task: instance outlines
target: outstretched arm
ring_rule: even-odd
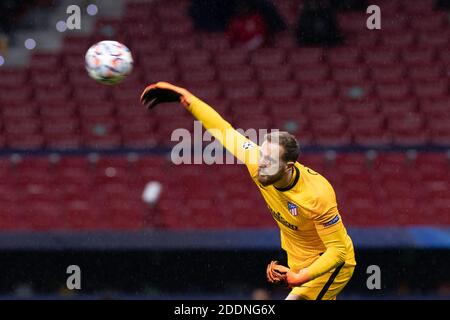
[[[197,119],[202,122],[203,126],[230,152],[241,161],[248,165],[257,165],[258,146],[237,131],[210,106],[185,89],[165,82],[158,82],[147,87],[141,95],[141,101],[149,109],[154,108],[157,104],[167,102],[179,102]]]

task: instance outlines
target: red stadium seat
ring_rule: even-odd
[[[332,115],[338,115],[340,119],[342,116],[340,113],[340,102],[335,99],[330,98],[328,99],[316,100],[309,102],[304,109],[306,113],[311,119],[322,118],[326,118]]]
[[[47,148],[51,149],[66,150],[79,149],[82,145],[81,137],[77,134],[69,133],[70,134],[63,133],[65,134],[46,134],[45,136],[46,144]]]
[[[178,37],[174,38],[167,38],[165,44],[169,52],[174,52],[172,51],[184,53],[187,51],[192,51],[197,47],[197,43],[195,38],[189,37]],[[178,29],[173,29],[176,30]]]
[[[250,63],[255,66],[261,68],[268,67],[272,67],[280,65],[285,61],[285,55],[284,50],[277,48],[261,48],[263,49],[258,49],[252,52],[250,56]]]
[[[13,118],[6,122],[5,123],[4,130],[6,134],[34,134],[39,132],[41,127],[41,123],[40,119],[36,118],[27,118],[25,122],[23,119],[15,119]]]
[[[389,127],[392,132],[399,133],[415,133],[420,132],[424,125],[424,118],[418,113],[409,113],[400,117],[396,117],[389,119]]]
[[[175,55],[173,52],[167,51],[161,51],[159,52],[153,52],[151,58],[152,59],[141,59],[140,63],[144,70],[160,69],[164,67],[168,69],[172,68],[175,61]]]
[[[414,44],[415,40],[415,33],[413,32],[408,32],[404,30],[397,33],[386,34],[382,39],[382,44],[387,47],[403,49],[404,48],[410,47]]]
[[[219,79],[224,82],[233,82],[248,81],[253,79],[254,75],[254,73],[253,68],[243,65],[245,66],[219,67],[218,71]]]
[[[374,66],[371,68],[372,78],[374,80],[381,83],[386,82],[397,82],[402,81],[405,77],[406,73],[406,69],[404,66],[396,64],[388,64],[386,65]]]
[[[382,100],[380,104],[382,113],[389,117],[393,117],[406,116],[411,113],[417,112],[417,100],[413,98],[405,98],[407,99],[395,100]]]
[[[333,78],[336,82],[341,83],[356,83],[360,81],[362,82],[366,80],[367,78],[368,73],[368,69],[364,66],[352,66],[350,67],[344,67],[334,68],[332,72]]]
[[[271,81],[269,82],[263,82],[261,90],[262,90],[262,96],[269,99],[273,98],[277,99],[278,98],[288,99],[297,97],[299,90],[299,86],[295,82],[289,81]]]
[[[295,66],[314,66],[321,65],[324,60],[324,54],[322,48],[297,48],[290,50],[287,54],[288,60],[290,65]]]
[[[85,135],[84,138],[84,145],[89,148],[96,149],[115,149],[121,146],[121,139],[120,135],[116,134],[110,134],[108,135],[103,136],[89,135]]]
[[[185,53],[178,53],[177,56],[177,62],[180,67],[189,69],[193,69],[199,67],[204,67],[210,63],[212,57],[210,52],[205,50],[194,50],[196,51],[191,51],[188,55]]]
[[[392,65],[396,63],[398,59],[398,51],[390,46],[384,46],[386,47],[368,50],[361,55],[365,58],[366,65],[367,63],[371,68],[386,65]]]
[[[450,33],[448,29],[444,29],[439,32],[436,32],[436,30],[421,32],[418,35],[418,46],[425,48],[444,48],[448,45],[450,37]]]
[[[418,16],[411,19],[410,24],[413,30],[420,31],[434,31],[445,28],[444,24],[446,16],[445,16],[444,12],[433,12],[432,14],[428,14],[424,16],[422,12]]]
[[[406,64],[415,66],[418,65],[428,65],[434,60],[435,56],[435,51],[431,48],[407,48],[402,51],[402,59]]]
[[[241,99],[256,98],[259,94],[259,87],[257,83],[248,81],[250,82],[238,82],[226,84],[228,85],[224,87],[224,93],[226,98],[231,99]]]
[[[360,50],[356,47],[343,47],[331,49],[326,52],[327,60],[330,65],[334,67],[349,66],[353,66],[357,65],[360,59]]]
[[[160,29],[162,34],[168,38],[168,39],[176,37],[188,37],[192,34],[193,28],[192,23],[189,19],[185,17],[184,19],[180,20],[174,20],[173,23],[166,24],[162,24]]]
[[[367,134],[382,134],[385,122],[385,119],[383,115],[377,114],[379,115],[369,115],[368,117],[364,117],[350,118],[349,125],[349,130],[356,136]]]
[[[16,149],[23,149],[27,150],[38,149],[42,148],[44,145],[44,139],[42,135],[38,134],[16,134],[12,135],[12,134],[6,136],[6,143],[9,148]]]
[[[5,122],[9,119],[21,119],[24,121],[28,118],[32,118],[36,116],[37,114],[38,109],[35,104],[32,103],[19,105],[4,104],[2,107],[3,118]]]
[[[386,131],[382,131],[380,132],[360,133],[354,137],[355,144],[357,145],[369,147],[373,146],[388,145],[392,143],[392,139],[391,135],[387,132]]]
[[[181,80],[185,82],[186,83],[198,83],[196,82],[204,83],[214,81],[216,76],[216,72],[215,68],[211,67],[205,65],[200,68],[195,68],[195,67],[191,69],[187,68],[182,71],[181,74]]]
[[[416,96],[420,99],[428,99],[439,98],[444,97],[449,95],[449,87],[448,83],[446,79],[443,79],[438,81],[427,82],[415,83],[414,89]]]
[[[386,30],[386,34],[388,36],[392,34],[398,34],[408,30],[408,20],[406,16],[397,14],[398,15],[392,16],[385,16],[383,20],[382,25],[383,30]],[[381,38],[383,39],[382,40],[386,39],[386,36]]]
[[[207,50],[211,52],[221,51],[225,51],[229,49],[230,48],[230,44],[228,40],[222,35],[224,34],[212,34],[206,33],[208,34],[201,34],[199,39],[200,45],[202,48]]]
[[[373,99],[369,99],[371,100],[346,101],[343,105],[343,109],[346,114],[354,118],[362,117],[363,118],[377,115],[379,102]]]
[[[413,1],[409,1],[407,5],[403,6],[406,13],[411,14],[420,14],[420,18],[422,18],[424,14],[431,14],[435,4],[435,2],[431,0],[422,0],[418,1],[417,0]]]
[[[62,100],[60,101],[54,100],[56,101],[49,101],[44,104],[40,104],[40,113],[42,117],[47,118],[55,118],[64,117],[69,118],[74,116],[76,108],[75,102],[71,101],[66,101]]]
[[[33,53],[31,57],[30,68],[31,71],[45,71],[55,69],[59,67],[61,63],[61,56],[51,53]]]
[[[338,134],[342,132],[346,131],[347,125],[347,121],[346,117],[338,114],[329,114],[328,116],[323,118],[315,119],[311,123],[312,128],[315,133],[322,134]]]
[[[378,33],[374,32],[370,32],[372,33],[355,34],[350,36],[345,39],[345,42],[349,44],[349,45],[353,45],[365,51],[370,50],[377,47],[379,43],[379,37]],[[383,9],[384,11],[384,6]]]
[[[247,63],[248,63],[248,55],[247,51],[243,50],[236,49],[233,49],[225,51],[216,54],[215,59],[216,65],[220,66],[221,67],[228,67],[233,66],[238,67]]]
[[[350,144],[352,140],[351,135],[347,132],[342,132],[337,134],[325,133],[315,134],[315,143],[322,146],[330,146],[337,147],[344,146]]]
[[[412,80],[417,82],[420,81],[436,81],[441,78],[442,78],[444,74],[444,70],[442,65],[438,64],[431,64],[433,65],[415,66],[411,66],[409,69],[409,76]]]
[[[293,73],[295,80],[301,84],[321,83],[327,81],[329,77],[330,71],[329,67],[322,65],[316,66],[310,66],[298,67],[293,69]]]
[[[78,131],[79,125],[79,120],[76,118],[68,116],[70,117],[57,117],[51,118],[45,121],[43,125],[42,131],[47,135],[56,135],[68,133],[74,133]]]
[[[265,116],[267,109],[266,101],[262,101],[250,99],[239,100],[235,101],[235,103],[231,104],[229,109],[235,117],[246,116],[258,116],[260,115]]]
[[[336,85],[334,82],[328,81],[327,82],[323,82],[319,84],[308,85],[306,84],[301,87],[302,97],[306,99],[318,99],[331,98],[335,96],[336,94]]]
[[[283,81],[290,80],[292,73],[291,67],[287,65],[280,65],[282,66],[273,67],[257,68],[256,71],[257,79],[260,81]]]
[[[376,87],[376,91],[378,95],[381,99],[400,99],[407,98],[410,92],[410,86],[408,83],[402,82],[397,82],[399,83],[383,84],[378,84]]]
[[[392,134],[393,139],[393,143],[396,145],[403,146],[415,146],[424,145],[428,144],[429,140],[429,134],[421,130],[414,133],[408,132],[410,133],[398,133],[396,132]]]
[[[448,106],[450,105],[450,97],[446,96],[447,97],[441,97],[433,99],[422,99],[420,102],[420,109],[424,114],[432,116],[444,116],[444,117],[449,115],[449,110]]]
[[[202,99],[208,103],[212,99],[216,99],[220,97],[221,97],[224,88],[220,86],[220,84],[216,82],[215,83],[205,82],[200,82],[196,83],[193,83],[193,84],[189,86],[189,90],[195,94],[195,95],[201,99]]]

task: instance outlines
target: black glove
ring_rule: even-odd
[[[146,87],[141,96],[141,101],[148,109],[152,109],[157,105],[161,103],[177,102],[181,102],[182,95],[179,91],[178,87],[171,85],[167,83],[161,85],[161,83],[156,83],[158,84],[153,84]]]

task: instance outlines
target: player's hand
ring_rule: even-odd
[[[267,280],[271,283],[275,283],[277,284],[285,282],[286,278],[286,274],[284,273],[282,268],[278,268],[283,266],[279,265],[277,261],[271,261],[268,265],[266,271]]]
[[[141,103],[145,105],[147,109],[151,109],[161,103],[180,102],[187,107],[190,103],[193,97],[191,93],[184,88],[178,87],[166,82],[157,82],[146,87],[140,97]]]
[[[268,266],[266,271],[267,273],[267,277],[269,282],[279,284],[283,284],[290,288],[302,285],[304,283],[309,281],[310,279],[307,269],[302,269],[297,273],[293,271],[287,267],[279,265],[277,261],[272,261]]]

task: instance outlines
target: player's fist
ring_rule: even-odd
[[[266,271],[267,280],[271,283],[276,283],[276,284],[285,282],[286,278],[286,274],[282,268],[279,267],[281,267],[286,268],[280,265],[279,265],[277,261],[271,261],[268,265]]]
[[[178,87],[166,82],[157,82],[146,87],[140,97],[141,103],[145,105],[147,109],[151,109],[161,103],[180,102],[187,107],[190,103],[193,97],[185,88]]]
[[[267,272],[267,278],[269,282],[279,284],[283,284],[290,288],[294,287],[299,286],[311,280],[307,269],[302,269],[297,273],[293,271],[289,268],[281,265],[279,265],[277,261],[272,261],[267,267],[266,274]]]

